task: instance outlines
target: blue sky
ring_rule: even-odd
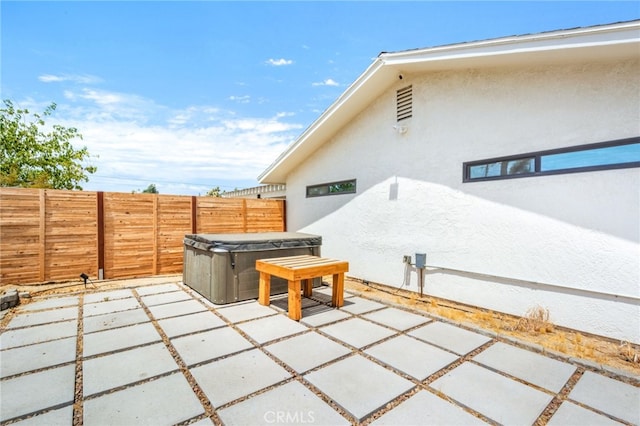
[[[188,2],[110,2],[1,1],[1,96],[21,107],[40,112],[52,101],[59,106],[48,122],[77,127],[84,138],[78,144],[87,146],[99,171],[83,186],[85,190],[132,192],[154,183],[162,194],[204,194],[215,185],[226,191],[258,185],[256,177],[369,66],[379,53],[640,19],[639,2],[553,1],[533,2],[381,2],[206,1]]]

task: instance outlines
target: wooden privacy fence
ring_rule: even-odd
[[[138,277],[181,272],[183,263],[183,238],[185,234],[206,233],[235,233],[285,231],[285,202],[281,200],[225,198],[147,194],[138,194],[11,188],[0,188],[0,284],[21,284],[78,279],[83,272],[96,279],[101,273],[103,279]]]

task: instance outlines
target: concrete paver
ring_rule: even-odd
[[[68,365],[60,367],[1,381],[2,403],[0,405],[0,422],[66,403],[72,404],[74,399],[75,365]]]
[[[85,357],[141,345],[162,340],[161,337],[151,323],[143,323],[125,327],[92,333],[85,335],[83,341],[83,356]]]
[[[474,357],[474,361],[503,372],[541,387],[555,392],[559,392],[573,374],[576,369],[573,365],[552,359],[536,353],[515,347],[501,342],[498,342],[493,345]]]
[[[353,318],[320,328],[319,330],[356,348],[361,348],[397,333],[387,328],[381,326],[358,318]]]
[[[225,425],[233,426],[287,424],[296,424],[341,425],[349,425],[350,423],[312,392],[301,384],[293,381],[219,411],[219,415]]]
[[[168,284],[163,284],[147,286],[143,287],[137,287],[136,291],[140,296],[144,296],[153,294],[157,294],[166,292],[170,292],[182,289],[183,287],[174,283],[166,283]]]
[[[62,307],[77,306],[79,301],[77,296],[71,296],[69,297],[60,297],[39,299],[35,299],[28,304],[23,306],[19,306],[19,310],[25,312],[41,310],[58,308]]]
[[[261,305],[254,301],[251,301],[218,308],[218,313],[224,316],[228,320],[233,323],[236,323],[276,314],[277,312],[270,307]]]
[[[61,338],[68,337],[77,336],[77,320],[73,320],[56,323],[40,325],[32,327],[15,329],[11,329],[0,335],[0,349],[4,349],[11,348],[44,342]]]
[[[225,322],[212,312],[206,311],[198,313],[164,319],[158,321],[158,323],[168,337],[174,337],[221,327],[226,326]]]
[[[292,377],[289,373],[257,348],[255,349],[191,369],[192,374],[213,405],[217,407]]]
[[[348,348],[333,341],[315,332],[310,332],[287,339],[265,346],[265,349],[284,362],[298,373],[303,373],[311,369],[348,354],[352,352]]]
[[[266,317],[239,324],[238,327],[250,337],[261,344],[280,338],[307,331],[308,327],[296,321],[294,321],[283,315]]]
[[[27,346],[0,351],[0,356],[2,361],[0,364],[0,377],[7,377],[30,371],[75,361],[76,357],[76,337],[70,337]]]
[[[364,318],[395,329],[403,331],[431,321],[430,319],[420,315],[411,313],[395,308],[388,308],[363,315]]]
[[[176,291],[164,293],[142,296],[141,298],[143,302],[146,306],[150,306],[163,304],[193,299],[190,295],[183,291],[176,290]]]
[[[600,425],[604,426],[608,425],[613,426],[618,426],[624,424],[615,421],[607,417],[582,407],[569,401],[562,402],[562,404],[547,424],[549,426],[582,425]]]
[[[483,421],[453,404],[423,389],[370,424],[380,426],[415,426],[419,418],[420,424],[429,425],[448,425],[453,426],[486,425]]]
[[[253,345],[236,331],[231,328],[222,328],[172,339],[172,344],[187,365],[192,365],[251,348]]]
[[[483,335],[460,328],[450,324],[436,321],[419,328],[408,333],[409,335],[452,351],[458,354],[463,355],[490,341],[491,339]]]
[[[128,298],[132,298],[133,296],[132,290],[128,289],[118,289],[120,290],[102,291],[94,293],[90,293],[85,295],[83,300],[85,304],[121,299]]]
[[[163,342],[142,347],[83,361],[83,393],[85,397],[90,395],[149,378],[178,369],[177,364],[166,349]]]
[[[193,299],[183,301],[147,307],[156,320],[160,319],[185,315],[192,313],[205,311],[207,308],[199,302]]]
[[[104,301],[92,303],[85,303],[83,306],[83,315],[85,318],[89,316],[105,314],[139,308],[141,306],[135,298],[124,298],[122,299],[111,300],[109,299]]]
[[[372,356],[393,367],[419,380],[423,380],[432,374],[445,367],[458,359],[458,356],[431,345],[410,337],[402,335],[373,346],[366,350],[365,353]]]
[[[440,378],[431,383],[430,386],[468,407],[477,411],[500,424],[532,424],[546,407],[553,397],[547,394],[469,362],[465,362]]]
[[[73,406],[69,405],[62,408],[56,409],[12,424],[14,425],[21,426],[68,426],[73,424]]]
[[[572,390],[569,395],[569,399],[588,405],[610,415],[633,424],[640,424],[640,388],[588,371],[586,371]]]
[[[147,322],[151,320],[142,308],[129,310],[86,317],[83,321],[83,330],[85,334],[99,331],[103,331],[115,328]]]
[[[350,298],[344,298],[344,305],[339,309],[355,314],[363,314],[363,313],[386,307],[384,304],[371,300],[358,297],[354,297]]]
[[[361,420],[366,416],[382,407],[393,399],[414,387],[413,383],[367,359],[359,355],[354,355],[308,374],[303,377],[330,397],[334,401],[357,419]]]
[[[1,380],[0,420],[20,424],[71,424],[73,420],[76,362],[83,362],[79,371],[84,393],[76,403],[83,407],[84,424],[214,424],[205,414],[202,398],[211,401],[218,416],[225,424],[348,424],[353,418],[366,419],[373,411],[385,410],[373,424],[474,424],[480,422],[472,410],[496,422],[508,424],[532,424],[565,382],[570,386],[568,398],[552,416],[549,424],[616,424],[615,419],[628,424],[640,424],[638,405],[640,387],[591,371],[589,366],[575,384],[566,381],[577,368],[574,360],[561,361],[500,341],[485,345],[494,339],[455,325],[345,293],[347,309],[330,307],[330,287],[314,289],[313,299],[305,298],[301,322],[291,321],[286,314],[286,296],[274,297],[269,308],[253,300],[217,306],[177,282],[95,292],[90,289],[82,296],[56,297],[33,301],[31,309],[6,310],[14,317],[0,334]],[[172,354],[184,361],[203,392],[196,395]],[[458,365],[456,359],[482,346],[474,358]],[[83,356],[76,360],[76,342],[83,343]],[[171,340],[162,342],[160,330]],[[78,341],[77,330],[84,332]]]
[[[67,308],[63,308],[41,311],[25,313],[18,315],[11,319],[7,327],[8,329],[13,328],[23,327],[46,324],[59,321],[66,321],[78,318],[78,307],[69,307]]]
[[[83,410],[83,424],[87,426],[102,425],[167,425],[182,422],[204,413],[204,409],[184,376],[180,372],[171,375],[91,399],[84,400]]]

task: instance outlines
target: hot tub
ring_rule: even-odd
[[[243,300],[258,299],[259,274],[255,269],[255,261],[259,259],[304,255],[320,256],[321,237],[309,234],[289,232],[269,232],[265,233],[217,234],[197,234],[185,235],[184,248],[183,282],[215,304],[226,304]],[[287,281],[273,276],[271,284],[271,294],[287,293]],[[321,285],[321,278],[314,279],[314,286]]]

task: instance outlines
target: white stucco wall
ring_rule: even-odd
[[[636,168],[472,183],[462,183],[462,162],[638,136],[640,113],[640,64],[637,60],[617,63],[596,63],[530,68],[467,70],[405,76],[287,177],[288,229],[322,235],[324,255],[349,260],[352,277],[418,291],[416,271],[401,263],[404,254],[427,253],[427,264],[450,270],[428,269],[423,290],[428,294],[519,315],[538,305],[549,309],[553,323],[618,339],[640,342],[640,170]],[[395,90],[413,84],[413,115],[403,136],[395,132]],[[357,178],[357,194],[305,198],[306,185]]]

